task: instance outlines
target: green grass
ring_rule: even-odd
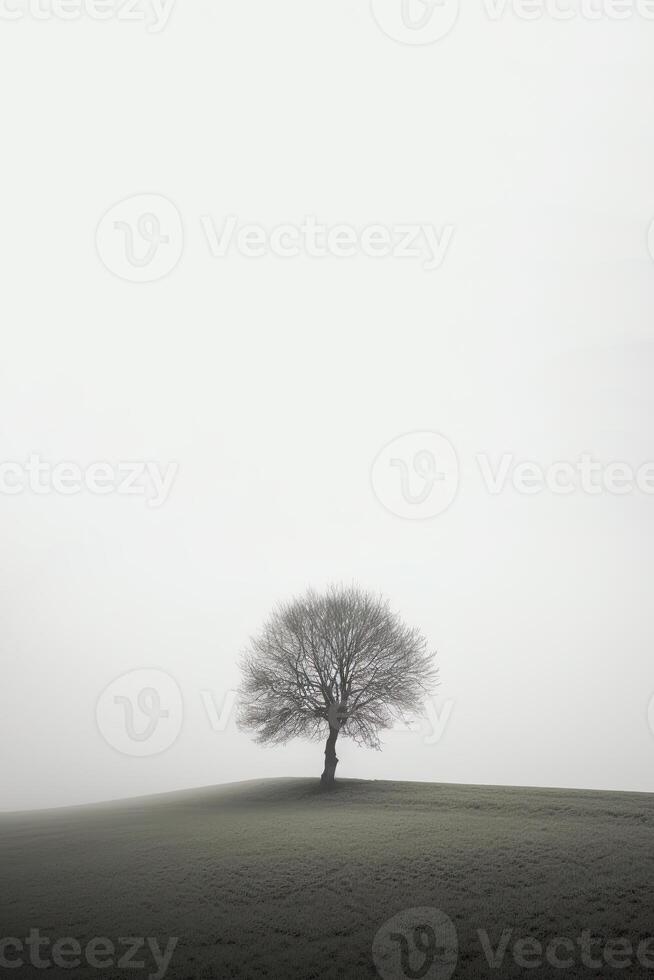
[[[654,799],[648,795],[407,783],[341,781],[333,794],[321,794],[315,781],[297,779],[247,783],[119,803],[0,818],[0,864],[3,870],[2,935],[24,937],[32,926],[53,939],[73,935],[83,944],[93,937],[153,936],[164,946],[171,935],[180,937],[167,978],[271,977],[375,977],[371,948],[376,932],[387,919],[403,909],[428,906],[444,910],[456,924],[461,949],[455,977],[561,977],[654,976],[643,969],[518,969],[509,952],[500,971],[489,969],[476,931],[486,930],[495,946],[505,928],[546,941],[558,935],[575,938],[586,928],[607,940],[626,935],[633,944],[654,933]],[[56,972],[56,976],[145,978],[147,971],[80,969]],[[20,978],[29,972],[16,969],[6,975]]]

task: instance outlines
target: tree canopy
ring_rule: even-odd
[[[321,738],[328,727],[330,734],[340,731],[357,743],[379,748],[379,732],[419,712],[424,700],[436,684],[437,674],[433,656],[420,630],[409,626],[391,609],[387,600],[356,587],[333,586],[323,593],[313,591],[278,605],[243,654],[239,720],[241,726],[254,731],[256,740],[263,743],[284,743],[295,737]]]

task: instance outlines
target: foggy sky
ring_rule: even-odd
[[[449,702],[447,726],[434,745],[422,733],[390,733],[380,754],[339,741],[339,776],[654,791],[654,740],[647,717],[654,686],[651,598],[654,496],[624,494],[489,494],[480,479],[477,455],[549,464],[582,456],[637,465],[652,459],[654,265],[646,240],[654,212],[654,138],[651,125],[653,23],[488,19],[481,4],[466,6],[450,35],[425,47],[401,44],[381,32],[366,2],[217,4],[179,3],[162,33],[151,35],[138,22],[6,22],[0,35],[0,75],[11,94],[3,109],[5,193],[0,238],[3,352],[0,385],[1,460],[152,461],[179,466],[166,504],[152,509],[140,495],[0,494],[3,547],[0,640],[4,670],[0,724],[6,752],[1,807],[22,809],[138,795],[262,776],[320,775],[323,746],[300,742],[264,750],[233,726],[213,731],[201,693],[217,704],[238,685],[237,656],[274,603],[310,586],[353,581],[384,594],[439,652],[439,711]],[[443,265],[431,272],[411,258],[213,257],[202,232],[202,215],[271,227],[315,216],[327,225],[391,226],[414,222],[455,229]],[[95,244],[97,224],[114,204],[138,194],[164,195],[178,210],[184,226],[184,251],[172,272],[154,283],[126,282],[105,268]],[[441,433],[456,447],[459,493],[446,512],[425,520],[403,519],[382,506],[371,480],[371,466],[384,445],[412,431]],[[108,744],[95,722],[98,699],[115,678],[142,667],[174,677],[182,697],[183,721],[175,743],[157,755],[127,756]]]

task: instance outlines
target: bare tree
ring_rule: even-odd
[[[321,595],[313,591],[276,607],[243,656],[239,719],[240,726],[254,731],[256,740],[262,743],[284,743],[295,737],[321,738],[328,731],[321,782],[326,789],[333,786],[338,761],[335,749],[339,731],[359,744],[380,748],[379,732],[416,713],[436,682],[437,672],[425,638],[418,629],[408,627],[389,607],[388,601],[355,587],[332,587]]]

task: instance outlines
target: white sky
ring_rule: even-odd
[[[320,774],[323,746],[303,743],[263,750],[233,727],[212,731],[200,692],[221,698],[238,683],[236,656],[274,602],[312,585],[351,579],[385,594],[440,652],[439,711],[448,702],[449,721],[435,745],[420,734],[389,734],[381,754],[339,743],[339,776],[654,790],[654,739],[647,722],[654,687],[652,603],[654,496],[487,493],[479,477],[476,454],[549,464],[587,454],[636,466],[652,458],[654,267],[646,239],[654,213],[654,133],[651,122],[653,20],[488,18],[482,1],[466,4],[450,34],[430,46],[400,44],[379,30],[366,0],[224,2],[183,0],[159,35],[137,22],[53,19],[0,21],[3,157],[0,457],[75,462],[150,460],[180,465],[167,503],[153,510],[138,495],[1,495],[0,730],[6,749],[0,807],[13,810],[142,794],[253,777]],[[200,220],[207,214],[220,230],[228,214],[269,229],[313,215],[326,224],[454,226],[443,267],[428,273],[411,258],[211,257]],[[370,467],[384,445],[415,430],[442,432],[455,446],[461,467],[459,496],[445,513],[425,521],[406,520],[385,510],[371,489]],[[176,268],[155,283],[127,282],[106,270],[95,248],[96,227],[112,204],[140,194],[165,195],[182,215],[186,247]],[[175,744],[157,755],[125,756],[106,743],[96,724],[96,701],[113,679],[138,667],[165,671],[179,684],[185,713]]]

